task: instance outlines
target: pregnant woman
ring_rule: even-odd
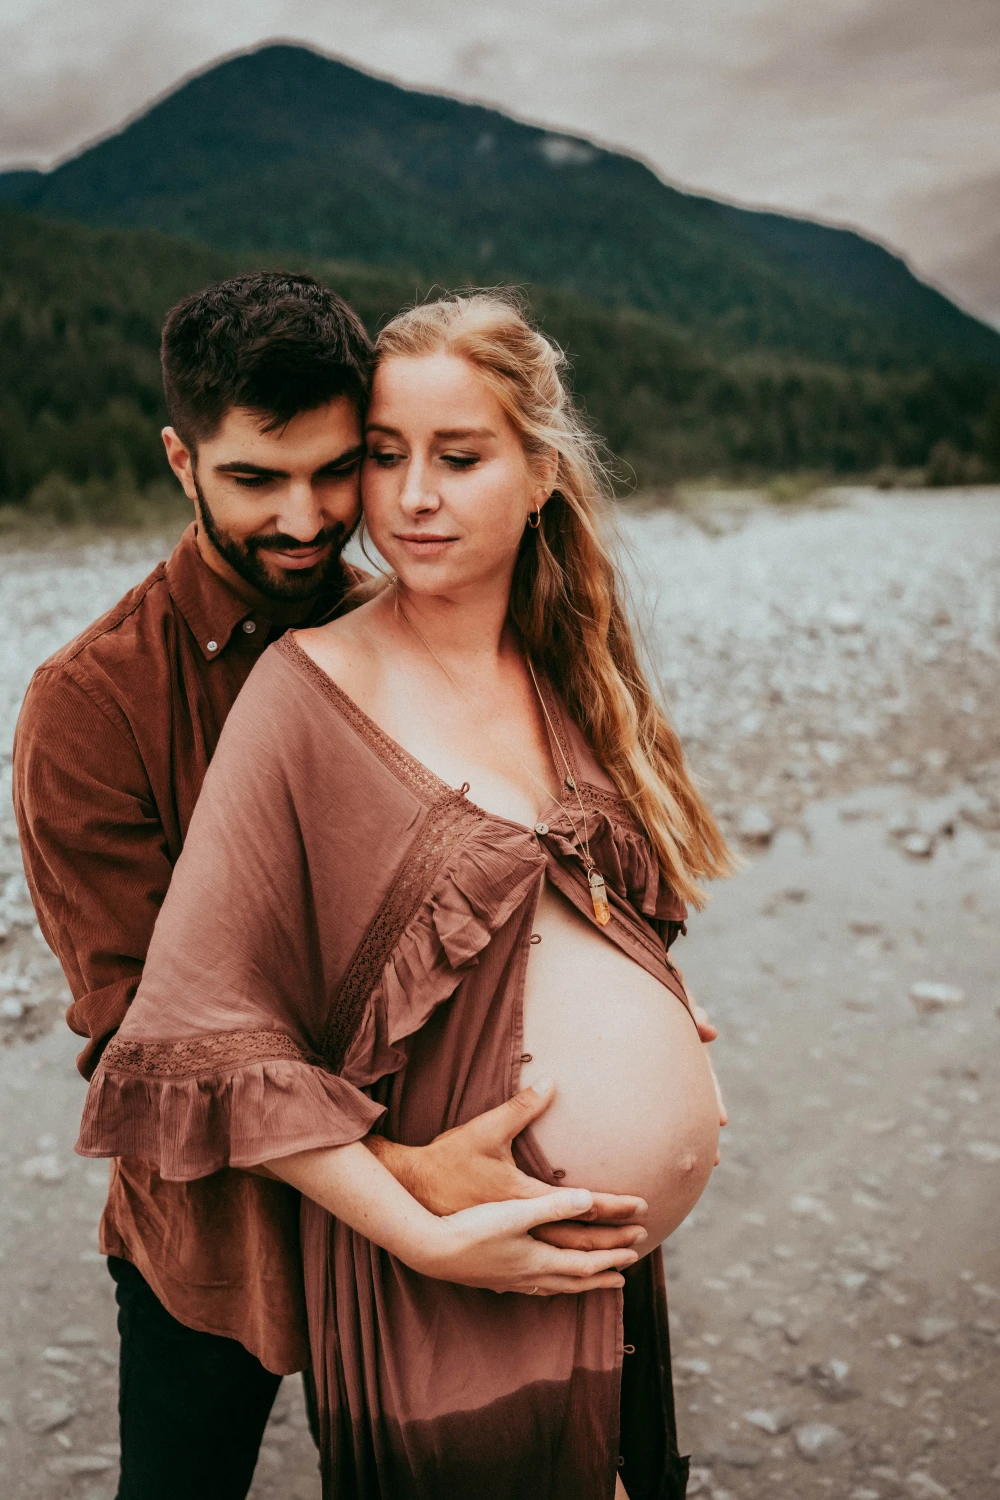
[[[161,915],[137,999],[92,1083],[81,1150],[151,1158],[167,1179],[191,1180],[227,1165],[266,1171],[300,1189],[306,1290],[327,1500],[654,1500],[683,1495],[685,1466],[675,1446],[660,1245],[704,1190],[716,1156],[720,1112],[709,1065],[668,947],[729,856],[640,669],[601,525],[607,483],[560,377],[560,356],[507,299],[485,295],[448,299],[401,314],[380,335],[362,489],[367,530],[392,570],[347,617],[282,640],[266,652],[230,715]],[[529,1203],[418,1202],[388,1172],[367,1139],[419,1146],[512,1096],[524,1082],[554,1101],[514,1145],[518,1165],[552,1190]],[[532,1237],[532,1227],[587,1212],[584,1186],[645,1199],[647,1237],[634,1249],[570,1251]]]

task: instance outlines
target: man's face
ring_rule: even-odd
[[[229,410],[216,433],[192,453],[170,427],[163,434],[170,464],[196,508],[206,538],[236,573],[266,597],[285,602],[305,601],[320,593],[338,569],[340,555],[360,516],[359,471],[363,447],[360,420],[353,401],[341,396],[319,408],[296,415],[286,425],[271,432],[261,432],[262,414],[237,407]]]

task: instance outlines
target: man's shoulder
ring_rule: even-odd
[[[37,669],[32,680],[32,693],[57,691],[69,679],[85,689],[92,679],[96,681],[119,680],[119,664],[127,664],[130,676],[135,673],[137,655],[141,655],[145,643],[162,639],[162,621],[173,609],[165,572],[166,564],[161,561],[144,580],[135,585],[112,607],[44,661]]]

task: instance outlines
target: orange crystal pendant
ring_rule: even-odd
[[[595,869],[591,869],[589,873],[589,881],[596,922],[603,927],[609,924],[611,917],[611,911],[607,896],[605,878]]]

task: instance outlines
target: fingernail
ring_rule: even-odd
[[[633,1241],[634,1244],[640,1243],[648,1239],[648,1232],[643,1228],[639,1228],[635,1234]]]
[[[570,1204],[573,1208],[583,1210],[590,1208],[592,1204],[592,1197],[589,1191],[585,1190],[568,1190],[570,1193]]]
[[[542,1094],[548,1091],[553,1085],[553,1080],[547,1077],[542,1077],[534,1081],[530,1086],[538,1095]]]

